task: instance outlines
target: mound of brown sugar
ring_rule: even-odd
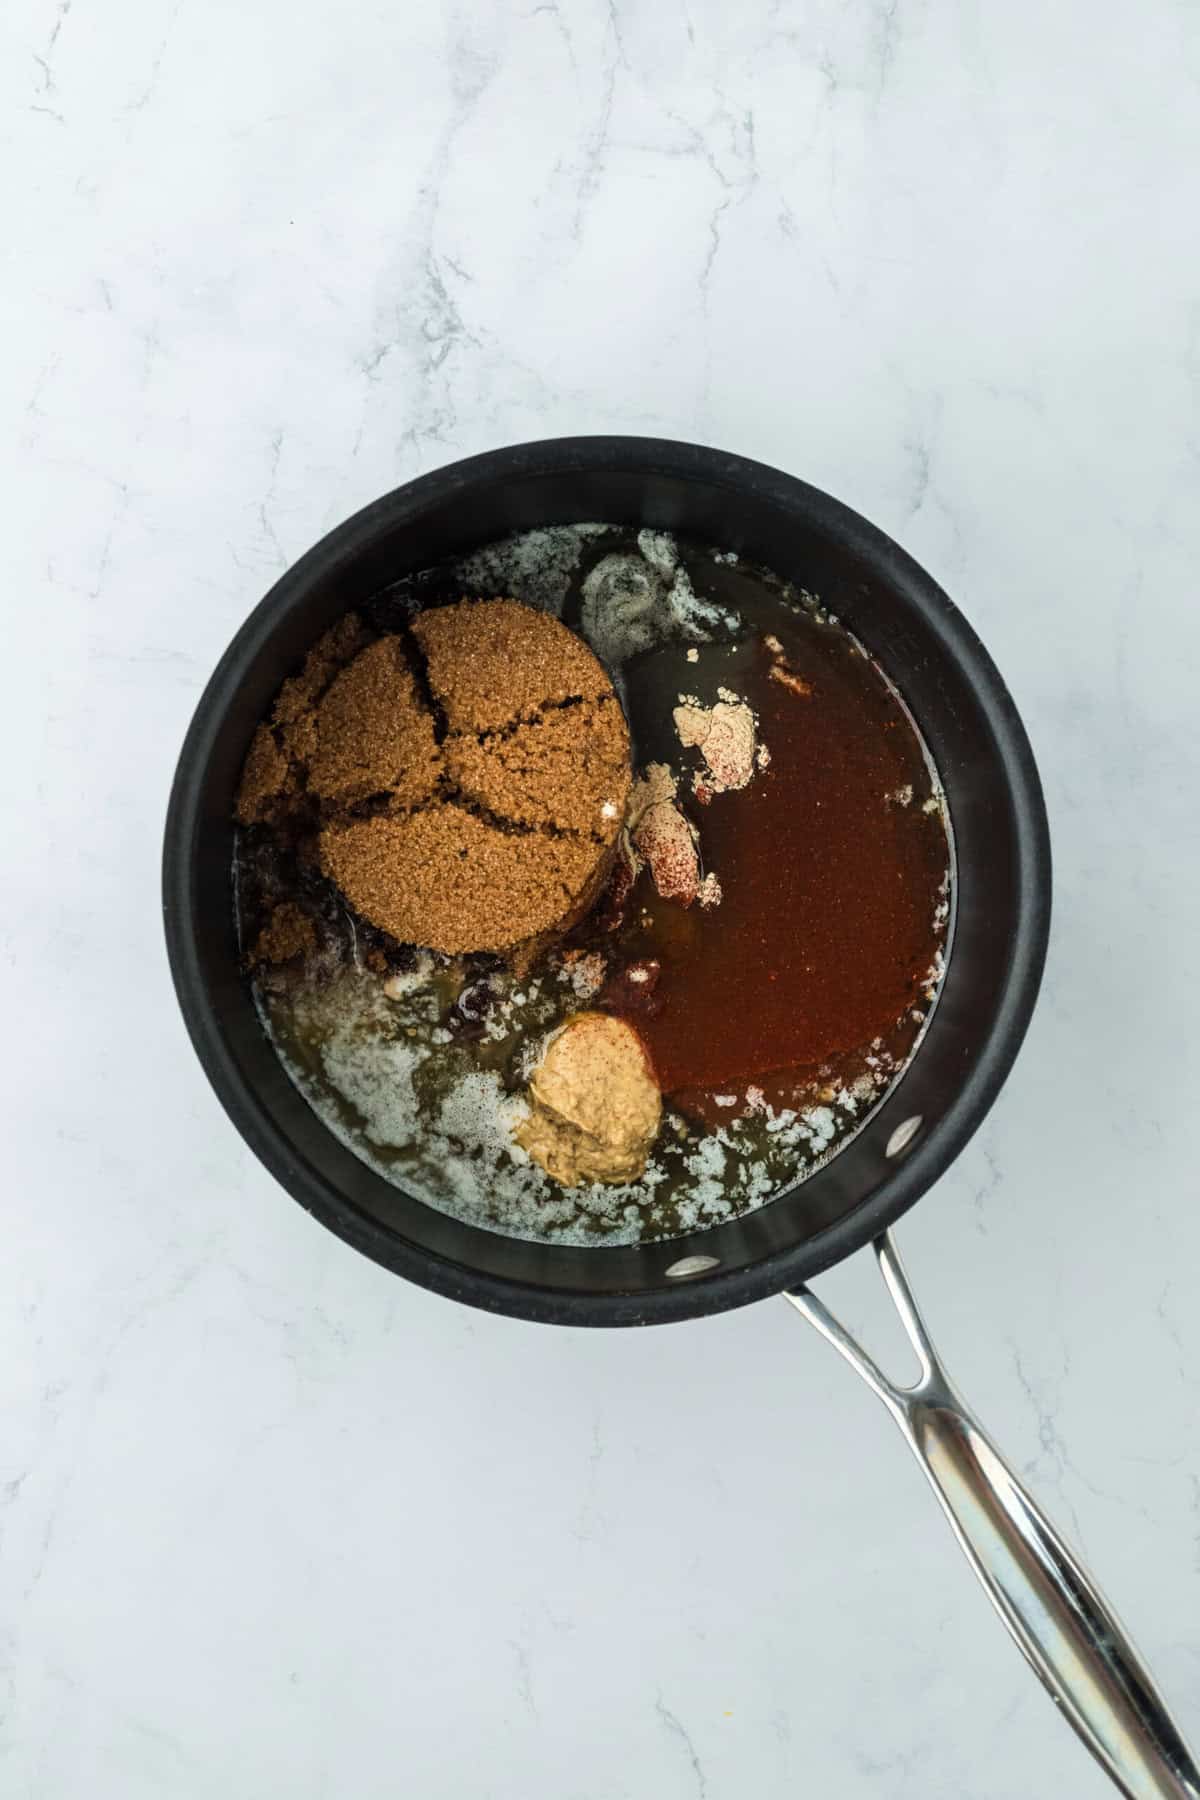
[[[244,763],[235,809],[235,816],[240,824],[249,825],[267,821],[290,789],[296,790],[291,778],[292,765],[286,753],[281,749],[269,724],[261,722],[256,730]]]
[[[327,829],[321,840],[324,867],[358,912],[400,941],[451,952],[508,949],[577,916],[595,897],[609,864],[604,850],[589,836],[505,831],[450,800],[398,816],[383,815]]]
[[[418,697],[414,678],[399,637],[384,637],[362,651],[332,682],[316,713],[316,739],[308,766],[308,788],[322,799],[349,806],[385,792],[398,807],[416,805],[433,795],[442,773],[433,717]]]
[[[307,955],[316,947],[316,934],[312,920],[293,902],[284,902],[275,907],[267,923],[259,934],[254,951],[254,960],[272,964],[284,963]]]
[[[614,700],[611,681],[588,646],[552,617],[509,599],[483,602],[468,601],[422,613],[413,621],[412,632],[426,659],[430,686],[443,710],[450,732],[483,733],[506,730],[522,719],[542,719],[550,709]]]
[[[281,694],[270,723],[259,727],[247,757],[236,811],[242,823],[274,823],[300,804],[317,810],[321,865],[359,915],[401,942],[452,953],[509,950],[575,922],[597,897],[611,866],[630,788],[629,737],[620,704],[602,667],[585,645],[556,620],[513,601],[465,601],[417,615],[408,641],[390,634],[363,646],[360,625],[344,634],[349,660],[329,656],[329,633]]]
[[[317,748],[317,705],[336,675],[370,640],[358,614],[349,613],[322,636],[308,653],[299,673],[283,682],[269,718],[258,725],[245,761],[235,807],[235,818],[244,826],[279,819],[303,794],[307,764]]]
[[[622,814],[628,789],[629,740],[625,722],[615,694],[581,706],[561,707],[524,720],[508,732],[480,735],[468,730],[451,734],[443,746],[447,770],[465,798],[487,812],[527,826],[599,835],[607,841]]]

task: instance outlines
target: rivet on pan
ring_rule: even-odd
[[[719,1265],[720,1259],[709,1255],[694,1255],[680,1259],[669,1266],[665,1272],[667,1279],[685,1279],[705,1273]]]
[[[897,1126],[889,1138],[885,1150],[886,1157],[890,1159],[899,1155],[909,1147],[921,1129],[923,1119],[921,1115],[914,1115]]]

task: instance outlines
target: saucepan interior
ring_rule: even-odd
[[[208,1076],[241,1134],[291,1195],[345,1240],[399,1274],[466,1302],[532,1319],[579,1324],[632,1324],[681,1318],[745,1303],[806,1279],[862,1245],[905,1211],[949,1164],[985,1115],[1015,1056],[1036,996],[1048,933],[1050,878],[1045,810],[1028,741],[1002,680],[974,633],[938,586],[888,538],[829,496],[764,466],[698,447],[646,439],[580,438],[514,447],[456,464],[395,491],[332,532],[284,576],[238,633],[204,693],[184,746],[172,795],[164,854],[164,909],[172,968],[185,1019]],[[333,619],[392,580],[515,530],[585,520],[652,526],[738,552],[819,595],[872,652],[905,698],[934,757],[947,798],[956,855],[953,939],[939,1002],[912,1065],[862,1131],[830,1163],[783,1196],[744,1217],[654,1245],[587,1248],[536,1244],[494,1234],[447,1217],[377,1175],[331,1136],[287,1078],[261,1028],[239,968],[230,897],[233,792],[252,731],[285,674]]]

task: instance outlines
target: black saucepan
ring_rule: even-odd
[[[219,1097],[245,1140],[293,1197],[346,1241],[404,1277],[466,1303],[539,1321],[580,1325],[630,1325],[674,1321],[785,1292],[861,1371],[902,1425],[1004,1621],[1083,1738],[1126,1794],[1200,1797],[1200,1779],[1136,1656],[1079,1564],[1024,1494],[954,1392],[930,1348],[887,1231],[955,1159],[992,1104],[1017,1053],[1035,1001],[1047,943],[1051,880],[1047,823],[1030,744],[1002,679],[974,632],[934,581],[891,540],[845,506],[800,481],[753,462],[696,446],[648,439],[591,437],[554,440],[487,453],[424,476],[369,506],[328,535],[280,579],[230,644],[202,697],[183,748],[171,798],[164,851],[164,915],[173,976],[192,1042]],[[239,967],[231,901],[232,797],[251,734],[284,677],[334,618],[397,578],[519,529],[584,520],[651,526],[733,550],[818,594],[875,656],[904,696],[930,747],[945,789],[956,851],[953,936],[939,1002],[912,1065],[866,1126],[829,1164],[758,1212],[659,1244],[589,1248],[535,1244],[490,1233],[441,1214],[381,1178],[332,1137],[290,1082],[262,1031]],[[904,1391],[890,1384],[802,1285],[825,1268],[872,1242],[922,1361],[922,1380]]]

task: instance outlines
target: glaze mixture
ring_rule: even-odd
[[[880,670],[820,602],[761,569],[654,532],[586,525],[529,532],[396,584],[336,625],[286,684],[251,746],[239,797],[236,878],[239,935],[262,1018],[286,1069],[327,1125],[375,1170],[443,1211],[508,1234],[573,1243],[667,1237],[756,1208],[822,1164],[862,1123],[907,1063],[937,996],[950,915],[950,848],[942,793],[912,721]]]

